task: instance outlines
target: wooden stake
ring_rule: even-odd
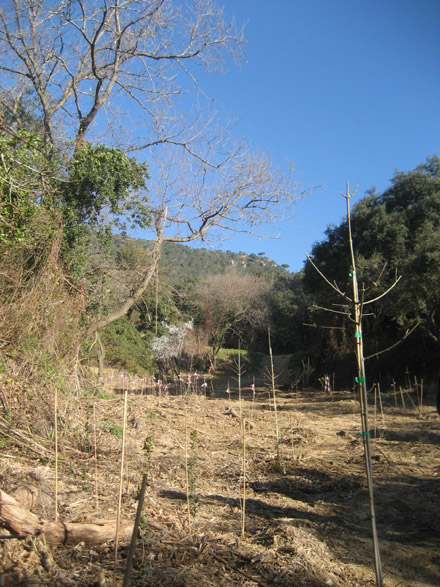
[[[55,387],[54,412],[54,432],[55,454],[55,514],[55,521],[59,520],[58,519],[58,428],[57,424],[58,416],[58,391]]]
[[[118,507],[115,536],[114,570],[113,575],[113,587],[116,587],[116,574],[118,555],[119,531],[121,517],[122,497],[124,467],[126,435],[127,407],[128,401],[128,392],[126,387],[124,390],[124,400],[123,423],[123,428],[122,447],[121,454],[120,475]]]
[[[399,387],[401,398],[403,408],[405,408],[405,404],[402,388],[400,385]]]
[[[185,412],[185,441],[184,445],[185,449],[185,466],[186,488],[187,509],[188,525],[188,530],[191,534],[191,519],[190,496],[189,481],[188,458],[188,436],[187,417]]]
[[[377,387],[375,384],[374,389],[374,437],[376,440],[377,434]]]
[[[385,429],[385,425],[384,414],[381,396],[380,386],[379,382],[377,385],[379,401],[380,409],[381,413],[382,425],[384,431]]]
[[[95,472],[95,503],[96,511],[99,512],[99,507],[98,476],[97,453],[97,446],[96,423],[96,404],[94,404],[93,409],[93,413],[94,435],[94,450]]]
[[[243,472],[243,476],[242,499],[242,517],[241,538],[244,539],[245,537],[245,523],[246,501],[246,435],[245,420],[244,418],[241,420],[242,424],[242,448],[243,468],[242,466]]]

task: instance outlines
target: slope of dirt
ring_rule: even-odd
[[[279,395],[277,417],[279,435],[278,456],[274,407],[266,391],[260,389],[254,401],[250,390],[244,390],[241,408],[236,396],[223,397],[139,395],[132,389],[128,398],[127,458],[122,489],[122,518],[135,519],[137,493],[143,472],[148,473],[148,485],[130,585],[159,586],[298,586],[359,586],[375,584],[375,578],[366,483],[357,403],[351,393],[335,393],[330,396],[315,392]],[[376,511],[385,587],[440,585],[440,421],[432,405],[425,405],[421,418],[413,406],[396,407],[392,396],[383,395],[384,417],[371,413],[373,471],[375,482]],[[60,452],[58,493],[60,519],[81,520],[87,515],[108,519],[116,519],[119,489],[123,395],[116,393],[105,399],[89,398],[91,415],[95,410],[95,426],[91,419],[83,434],[90,436],[91,452]],[[40,539],[0,540],[1,585],[112,585],[114,556],[113,541],[105,545],[49,548]],[[37,487],[39,497],[35,512],[49,519],[54,506],[54,470],[51,463],[11,444],[1,449],[1,487],[8,492],[21,485],[32,484]],[[120,544],[116,567],[116,583],[121,586],[129,548]],[[243,487],[243,456],[245,461],[245,531],[242,537]],[[190,484],[190,521],[188,515],[186,468]],[[240,419],[241,411],[248,422],[244,437]],[[93,451],[95,430],[97,450],[96,459]]]

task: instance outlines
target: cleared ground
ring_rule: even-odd
[[[131,388],[128,401],[127,462],[124,471],[122,518],[134,519],[142,472],[148,473],[148,485],[130,585],[204,586],[335,585],[351,587],[376,583],[358,405],[351,392],[336,392],[328,396],[320,392],[277,393],[278,444],[273,401],[268,391],[260,387],[254,400],[249,387],[243,389],[241,405],[231,380],[232,398],[223,391],[226,380],[218,382],[217,397],[140,395],[140,389]],[[390,391],[382,395],[383,413],[371,406],[370,421],[377,519],[385,587],[440,585],[440,420],[428,398],[421,415],[405,393],[405,409]],[[58,488],[60,519],[79,520],[91,515],[114,520],[118,502],[123,406],[122,393],[109,394],[106,399],[89,398],[88,422],[77,423],[85,444],[90,444],[90,453],[61,450]],[[3,585],[112,585],[114,545],[47,548],[37,540],[33,542],[2,541]],[[41,497],[36,512],[49,518],[53,507],[54,471],[52,464],[11,446],[3,449],[1,485],[7,492],[32,480]],[[122,584],[128,548],[121,544],[117,565],[117,584]],[[187,507],[186,458],[189,462],[191,523]],[[243,485],[243,459],[245,463],[245,533],[242,537]],[[241,413],[248,423],[243,436]],[[96,462],[93,448],[96,430]]]

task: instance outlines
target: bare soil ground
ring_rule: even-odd
[[[130,585],[163,586],[360,586],[375,584],[373,553],[358,403],[350,392],[306,392],[278,394],[279,459],[277,453],[273,403],[266,389],[259,388],[255,401],[246,386],[241,407],[236,394],[217,393],[217,397],[141,395],[132,389],[128,398],[127,461],[123,476],[122,518],[135,519],[136,497],[143,471],[148,474],[148,485]],[[431,402],[424,405],[421,416],[407,397],[404,409],[391,392],[383,394],[384,416],[371,410],[370,419],[376,509],[385,587],[440,585],[440,421]],[[109,519],[116,519],[119,490],[123,397],[117,392],[104,399],[90,398],[89,421],[84,423],[82,442],[91,446],[90,452],[61,451],[58,494],[60,518],[70,522],[91,515]],[[50,548],[40,538],[21,540],[0,540],[1,585],[113,585],[114,542],[92,547],[80,542],[77,546]],[[51,462],[11,443],[0,450],[1,486],[7,493],[28,482],[38,487],[39,500],[35,511],[44,518],[53,517],[54,469]],[[245,533],[242,537],[243,479],[243,431],[240,420],[240,409],[248,422],[245,434]],[[122,585],[128,550],[127,544],[121,544],[118,555],[115,584]],[[189,459],[192,514],[188,521],[185,451]],[[218,389],[223,391],[228,375],[224,373],[224,381],[218,381]],[[94,452],[95,429],[97,450],[96,463]]]

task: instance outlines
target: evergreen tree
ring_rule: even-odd
[[[415,372],[432,367],[440,354],[439,338],[440,334],[440,190],[439,157],[433,156],[411,172],[397,172],[391,182],[391,186],[380,195],[373,189],[352,210],[352,231],[357,261],[358,281],[362,286],[379,294],[387,289],[398,275],[402,276],[398,286],[376,304],[368,307],[374,315],[366,323],[366,341],[367,353],[372,355],[398,340],[416,323],[420,324],[415,334],[400,347],[378,362],[376,368],[403,372],[409,363]],[[338,226],[329,227],[326,232],[326,239],[314,246],[311,257],[320,270],[329,278],[336,281],[341,289],[349,288],[348,222],[344,221]],[[353,347],[347,340],[348,326],[341,317],[320,312],[312,317],[318,325],[330,327],[320,333],[321,345],[329,345],[345,354]],[[305,267],[304,290],[312,295],[317,305],[329,307],[339,303],[310,264]]]

